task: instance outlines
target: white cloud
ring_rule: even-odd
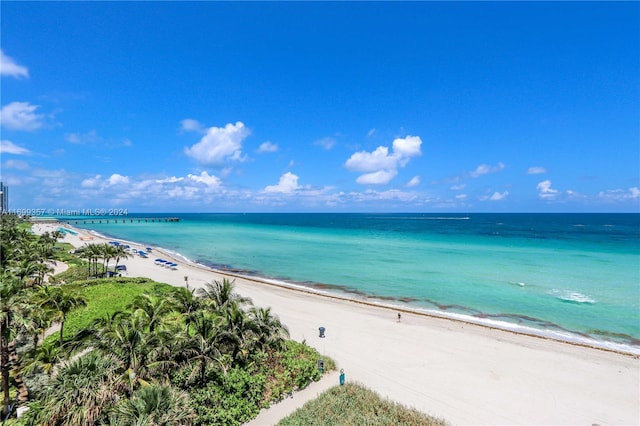
[[[374,128],[370,129],[367,133],[367,137],[371,137],[378,131]]]
[[[166,183],[174,183],[183,181],[185,179],[182,177],[178,178],[178,177],[173,176],[171,177],[167,177],[169,178],[155,180],[155,183],[161,184]]]
[[[417,193],[404,191],[393,189],[389,189],[391,190],[383,191],[367,190],[363,192],[357,192],[343,193],[337,194],[347,202],[353,202],[360,203],[372,201],[376,202],[382,200],[387,201],[416,202],[425,203],[429,200],[420,200],[420,197],[415,194]]]
[[[5,76],[9,76],[19,78],[26,77],[24,78],[29,78],[29,72],[27,68],[23,66],[17,64],[14,59],[4,54],[1,48],[0,51],[0,75]]]
[[[115,173],[117,174],[112,174],[107,181],[105,185],[109,186],[128,184],[130,180],[128,176],[123,176],[119,174]]]
[[[8,160],[3,163],[2,164],[2,168],[9,169],[24,170],[28,170],[29,166],[27,162],[22,161],[18,160]]]
[[[449,188],[452,190],[463,190],[466,186],[466,184],[460,184],[458,185],[454,185]]]
[[[270,153],[277,152],[279,149],[278,145],[269,141],[265,141],[267,142],[262,143],[258,149],[258,153]]]
[[[468,198],[467,194],[459,194],[454,197],[458,200],[464,200]]]
[[[242,142],[251,132],[239,121],[235,124],[228,123],[225,127],[210,127],[200,141],[189,148],[185,148],[185,154],[192,158],[201,165],[208,166],[221,166],[226,160],[239,161],[245,161],[242,152]]]
[[[221,181],[218,177],[214,175],[209,175],[206,171],[202,171],[200,175],[188,174],[187,178],[195,182],[201,183],[212,189],[217,188],[221,185]]]
[[[392,143],[394,155],[398,157],[398,161],[400,162],[402,166],[406,165],[410,158],[422,155],[421,154],[421,146],[422,142],[420,137],[416,136],[408,136],[405,138],[396,138]]]
[[[502,192],[504,193],[494,192],[491,196],[483,198],[483,200],[494,201],[500,201],[506,199],[506,198],[509,194],[509,192],[507,191]]]
[[[5,106],[4,105],[0,111],[0,124],[4,127],[12,130],[29,131],[37,130],[43,126],[44,115],[34,112],[40,107],[26,102],[13,102]]]
[[[477,167],[474,171],[470,172],[470,176],[473,178],[477,178],[484,175],[489,174],[496,173],[501,171],[506,167],[501,161],[495,166],[491,166],[486,164],[482,164]]]
[[[71,133],[65,135],[65,140],[70,143],[75,144],[90,144],[100,142],[101,140],[96,131],[97,130],[92,130],[86,133]]]
[[[557,190],[551,188],[552,183],[549,179],[538,183],[536,188],[539,192],[538,196],[542,199],[553,199],[557,196],[558,192]]]
[[[618,189],[599,192],[598,197],[605,201],[614,202],[618,202],[630,200],[636,200],[640,199],[640,188],[636,187],[632,187],[627,190]]]
[[[568,199],[573,200],[582,200],[587,199],[587,196],[579,193],[575,191],[571,190],[567,190],[566,193]]]
[[[379,170],[375,172],[367,173],[359,176],[356,180],[357,183],[362,184],[387,184],[397,175],[397,171],[395,170]]]
[[[199,189],[195,187],[176,187],[166,192],[169,198],[176,198],[180,199],[189,200],[197,199],[198,195]]]
[[[544,167],[539,166],[535,166],[533,167],[529,167],[527,171],[527,174],[546,174],[547,172],[546,168]]]
[[[96,175],[96,176],[92,178],[88,178],[84,179],[81,183],[81,187],[86,188],[93,188],[101,186],[102,180],[102,179],[101,175]]]
[[[420,184],[421,181],[419,176],[414,176],[407,184],[406,186],[409,187],[414,187]]]
[[[392,146],[393,152],[389,153],[389,148],[385,146],[379,146],[372,152],[362,151],[354,153],[346,162],[345,165],[348,170],[364,173],[356,179],[356,183],[367,184],[386,184],[392,180],[397,174],[397,169],[406,165],[412,157],[421,156],[421,146],[422,142],[419,136],[408,136],[405,138],[397,138],[393,141]]]
[[[301,187],[298,184],[298,176],[290,172],[287,172],[281,176],[277,185],[272,185],[265,187],[264,191],[272,193],[291,193],[295,191]]]
[[[314,142],[315,145],[319,145],[320,146],[324,149],[326,150],[330,150],[334,147],[336,143],[335,139],[334,139],[330,137],[325,137]]]
[[[185,119],[181,121],[181,130],[187,132],[189,132],[206,133],[207,129],[198,121],[193,119]]]
[[[15,144],[9,140],[0,140],[0,154],[6,154],[25,155],[31,153],[28,149],[21,147]]]
[[[383,169],[395,169],[397,166],[397,159],[392,155],[390,155],[388,147],[380,146],[372,152],[363,151],[354,153],[347,161],[344,165],[350,170],[360,172],[371,172]]]

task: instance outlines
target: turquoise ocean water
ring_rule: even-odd
[[[612,349],[640,353],[640,214],[285,214],[167,214],[181,218],[177,223],[136,223],[134,214],[127,217],[135,222],[83,225],[70,222],[73,226],[89,228],[103,235],[165,248],[195,262],[212,267],[342,294],[379,303],[408,307],[503,328],[602,346]]]

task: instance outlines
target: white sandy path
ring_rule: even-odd
[[[251,297],[255,305],[271,309],[288,326],[292,339],[306,342],[337,361],[345,370],[347,379],[359,382],[386,397],[457,424],[602,425],[640,425],[640,360],[635,357],[507,332],[455,321],[408,313],[403,314],[401,323],[396,322],[396,311],[284,288],[244,278],[236,278],[236,288],[239,293]],[[184,276],[188,275],[190,287],[201,287],[205,282],[222,279],[222,274],[182,263],[178,272],[154,265],[154,255],[148,260],[137,257],[125,261],[130,276],[144,276],[177,286],[184,285]],[[77,236],[66,236],[65,240],[77,246],[84,244]],[[326,339],[318,338],[318,326],[326,326]]]
[[[307,402],[312,400],[319,396],[320,394],[334,386],[339,385],[339,373],[334,371],[327,373],[319,382],[313,382],[302,391],[294,393],[292,397],[286,398],[266,409],[262,409],[257,417],[251,421],[245,424],[245,426],[257,426],[274,425],[297,409],[301,407]]]

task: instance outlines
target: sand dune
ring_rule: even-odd
[[[640,361],[638,357],[493,329],[475,325],[408,312],[403,313],[401,322],[397,322],[397,311],[367,304],[290,289],[244,277],[233,277],[239,293],[252,298],[255,305],[270,308],[288,326],[292,339],[306,342],[337,361],[346,373],[347,380],[357,381],[391,399],[433,415],[444,418],[454,424],[519,424],[588,425],[597,424],[640,425]],[[155,257],[169,258],[169,254],[157,250],[149,259],[136,257],[120,262],[127,265],[129,276],[144,276],[176,286],[183,286],[187,275],[190,287],[198,287],[209,281],[222,279],[224,274],[181,262],[177,271],[154,265]],[[79,235],[66,235],[64,240],[78,247],[88,242],[102,242],[97,236],[91,241],[81,239],[87,232],[78,229]],[[48,229],[57,229],[56,225],[37,225],[37,233]],[[326,338],[320,338],[318,331],[319,326],[326,327]]]

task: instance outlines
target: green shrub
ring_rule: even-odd
[[[447,424],[444,420],[431,417],[417,410],[409,408],[382,398],[375,392],[355,383],[347,383],[346,385],[333,387],[322,394],[314,400],[308,402],[302,407],[278,423],[278,426],[308,426],[321,425],[325,426],[340,425],[396,426],[443,426]]]
[[[194,425],[220,425],[231,426],[240,425],[256,417],[260,409],[264,390],[265,376],[261,374],[255,374],[248,370],[236,367],[229,370],[226,374],[216,373],[209,371],[207,375],[210,379],[205,386],[197,385],[188,389],[192,406],[197,415]],[[181,374],[183,381],[186,375],[184,370]]]
[[[291,340],[285,342],[284,349],[279,352],[270,352],[262,364],[268,369],[266,373],[267,381],[265,388],[265,404],[280,400],[286,394],[304,388],[312,381],[316,381],[320,379],[322,375],[318,368],[318,360],[322,358],[325,363],[325,372],[335,369],[335,362],[329,358],[321,355],[317,350],[304,344]]]

